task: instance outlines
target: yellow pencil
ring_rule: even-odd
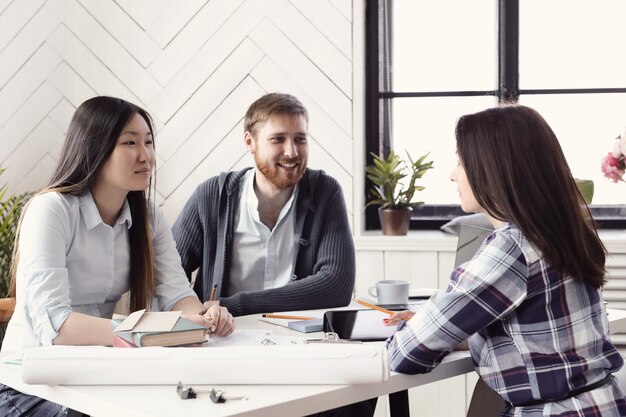
[[[219,285],[215,284],[212,289],[212,292],[211,292],[209,301],[214,301],[216,293],[217,287]]]
[[[274,314],[263,314],[262,317],[267,318],[285,319],[300,320],[312,320],[316,319],[315,317],[297,316],[288,315]]]
[[[369,308],[380,311],[387,314],[391,315],[395,314],[395,312],[378,306],[367,302],[360,299],[354,299],[355,302]]]
[[[211,292],[209,301],[214,301],[216,293],[217,287],[219,285],[215,284],[212,289],[212,292]],[[204,307],[198,314],[202,316],[206,314],[208,310],[208,308]],[[208,319],[212,320],[210,319],[213,319],[209,317]]]
[[[352,299],[357,303],[372,309],[391,315],[395,314],[396,312],[383,308],[360,299]],[[399,320],[403,321],[407,321],[409,319],[407,318],[402,318]],[[383,320],[387,320],[386,318]]]

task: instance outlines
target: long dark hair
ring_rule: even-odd
[[[592,222],[590,213],[578,189],[556,136],[542,116],[531,108],[519,105],[503,105],[498,107],[460,117],[456,127],[457,151],[478,204],[492,217],[515,224],[552,265],[575,279],[600,287],[605,283],[605,249]]]
[[[87,100],[77,108],[70,122],[59,160],[49,183],[40,193],[56,192],[74,195],[81,195],[93,186],[102,167],[113,151],[123,129],[135,114],[139,114],[146,122],[152,134],[153,124],[150,115],[143,109],[122,99],[104,96],[99,96]],[[130,262],[130,307],[132,311],[150,307],[155,282],[154,257],[150,223],[151,219],[145,191],[130,191],[127,196],[132,218],[132,226],[129,230]],[[11,295],[15,297],[15,288],[16,272],[19,254],[17,237],[13,257]]]

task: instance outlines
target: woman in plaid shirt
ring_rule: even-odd
[[[507,404],[502,416],[626,416],[626,402],[618,382],[611,374],[622,367],[623,360],[609,337],[601,290],[605,280],[605,250],[590,219],[590,214],[578,190],[556,136],[546,122],[535,110],[520,105],[507,105],[460,117],[455,130],[459,163],[451,175],[461,198],[461,207],[466,212],[483,212],[490,220],[496,229],[485,241],[472,259],[454,269],[448,289],[431,297],[417,313],[403,312],[389,317],[388,324],[399,323],[397,333],[387,341],[392,370],[410,374],[430,372],[457,344],[467,339],[476,370],[485,383],[503,397]]]

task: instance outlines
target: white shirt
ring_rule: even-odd
[[[51,345],[61,326],[72,311],[99,317],[111,318],[118,300],[129,288],[130,260],[128,230],[132,224],[129,206],[126,201],[113,228],[103,222],[90,192],[78,196],[49,192],[36,196],[27,207],[21,227],[19,241],[20,255],[17,272],[17,306],[8,326],[2,346],[3,351],[41,345]],[[168,310],[179,300],[188,296],[195,296],[183,271],[169,226],[164,219],[161,211],[157,208],[153,222],[153,240],[156,276],[155,301],[164,310]]]
[[[254,190],[254,181],[255,169],[250,169],[241,179],[242,183],[240,189],[240,202],[234,219],[235,227],[233,241],[233,248],[228,295],[233,295],[242,291],[256,291],[284,286],[289,282],[291,278],[295,245],[295,214],[294,203],[297,193],[297,185],[293,190],[292,195],[282,208],[275,226],[271,232],[267,226],[260,221],[258,210],[258,199]]]

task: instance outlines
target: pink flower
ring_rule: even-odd
[[[601,161],[601,169],[605,177],[616,183],[622,181],[624,182],[623,176],[624,176],[626,169],[626,128],[624,132],[615,138],[613,150],[603,157]]]
[[[622,154],[622,142],[619,138],[619,137],[615,140],[614,145],[614,147],[612,152],[612,156],[615,158],[619,158]]]
[[[622,177],[624,176],[626,166],[625,159],[624,155],[620,153],[619,157],[616,157],[613,152],[609,152],[602,160],[601,169],[605,177],[606,177],[615,182],[623,181]]]
[[[614,146],[612,153],[615,158],[619,158],[624,156],[625,154],[626,156],[626,132],[620,135],[615,139]]]

